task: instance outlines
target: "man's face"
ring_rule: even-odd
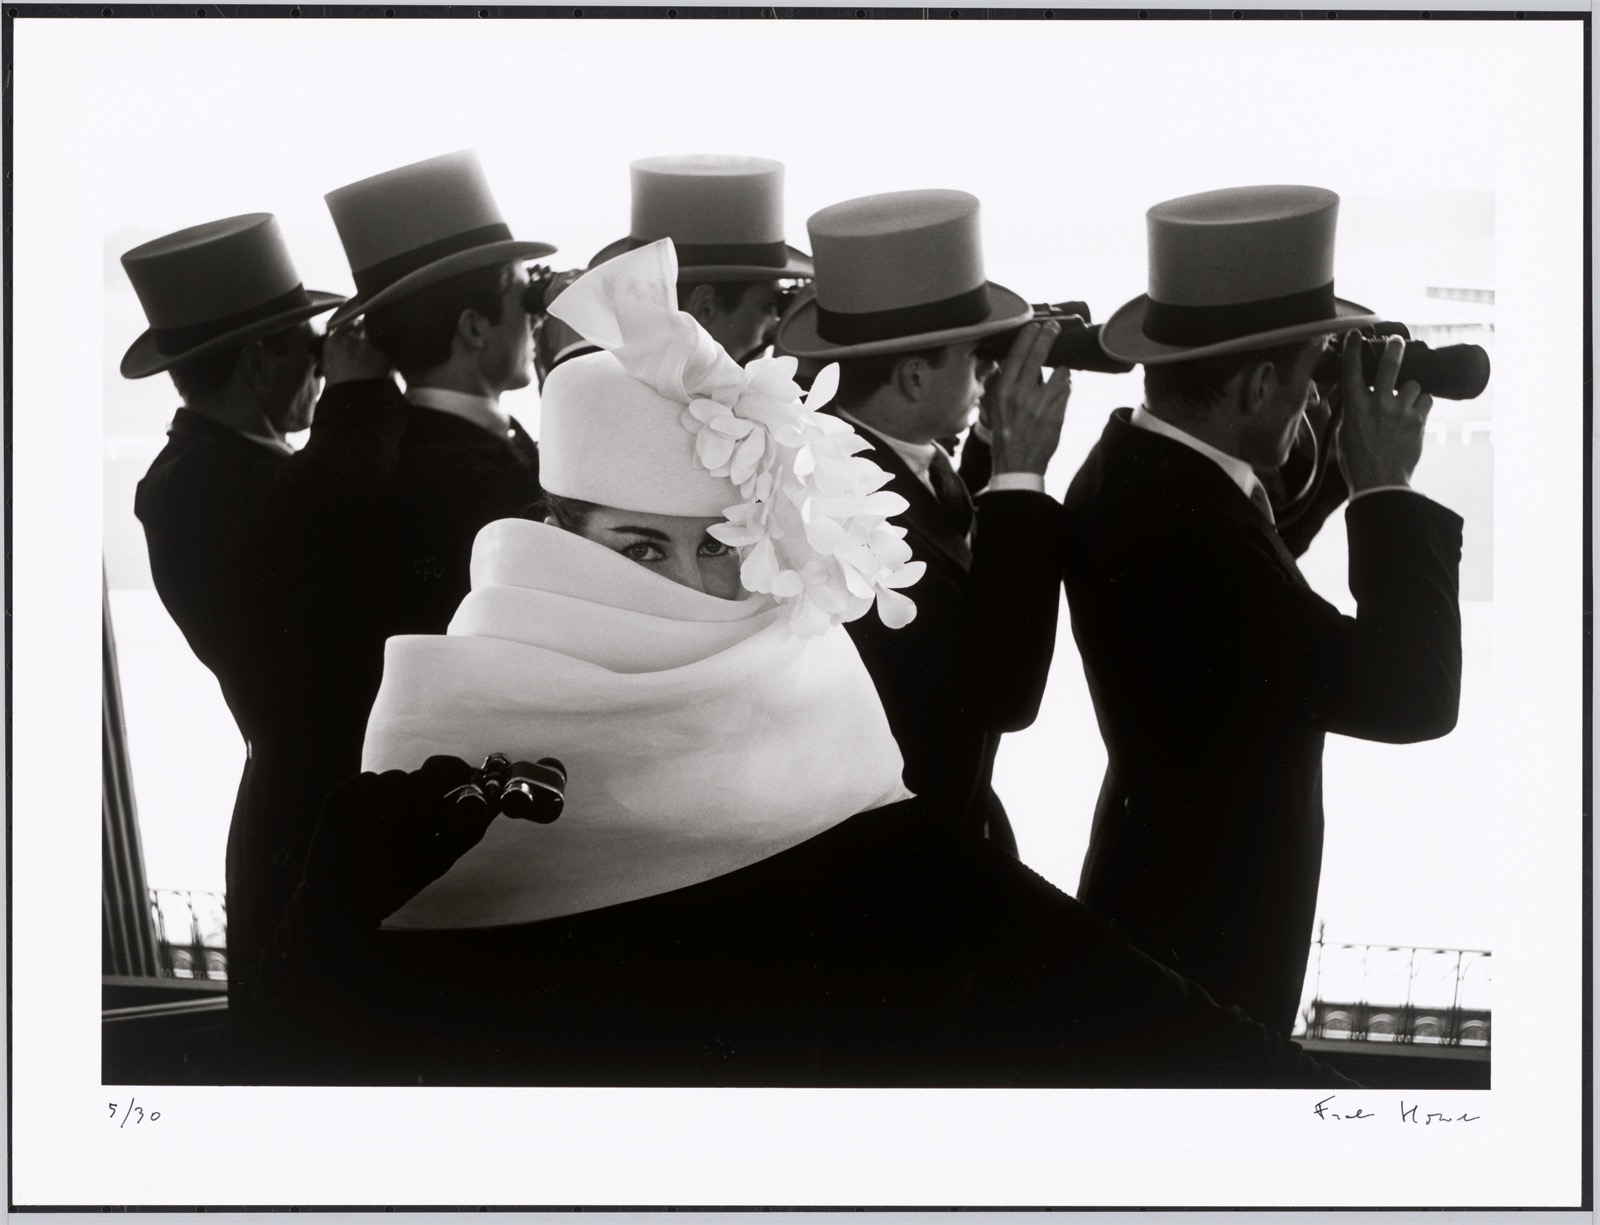
[[[1305,344],[1297,358],[1282,367],[1275,367],[1275,384],[1255,417],[1246,439],[1250,454],[1241,456],[1257,468],[1274,469],[1281,467],[1289,459],[1303,417],[1320,405],[1320,392],[1312,376],[1328,340],[1321,339]]]
[[[509,280],[501,295],[501,322],[488,327],[487,342],[480,359],[485,382],[498,393],[527,387],[531,381],[532,330],[530,317],[522,304],[529,278],[521,264],[508,265]]]
[[[279,353],[269,349],[262,398],[269,423],[282,435],[310,428],[322,381],[312,347],[314,333],[310,323],[304,323],[295,329],[285,350]]]
[[[929,439],[945,438],[959,433],[967,428],[979,406],[987,382],[999,367],[993,361],[978,356],[980,341],[972,340],[951,345],[943,349],[938,362],[929,367],[930,373],[919,416],[927,423]]]
[[[737,306],[731,311],[724,310],[719,300],[714,299],[711,316],[705,327],[708,332],[729,355],[742,363],[769,344],[779,316],[779,295],[777,282],[754,282],[745,286]]]

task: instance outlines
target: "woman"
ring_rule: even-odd
[[[445,636],[391,639],[361,775],[330,796],[301,891],[252,985],[280,1035],[301,1036],[296,1077],[419,1083],[870,1085],[1236,1085],[1348,1083],[1141,954],[1067,897],[993,847],[954,838],[900,782],[902,762],[870,680],[840,623],[873,610],[893,627],[911,619],[918,568],[888,517],[903,509],[849,427],[814,411],[833,380],[825,370],[803,404],[785,359],[738,367],[674,304],[675,258],[664,241],[606,263],[562,294],[550,311],[605,350],[552,371],[541,402],[542,479],[552,496],[545,520],[492,523],[475,544],[471,591]],[[447,802],[488,752],[562,759],[570,776],[566,814],[554,826],[491,818]]]

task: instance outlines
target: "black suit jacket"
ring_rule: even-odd
[[[296,883],[323,793],[358,768],[366,718],[381,677],[382,650],[372,594],[382,564],[375,541],[396,463],[406,408],[393,384],[384,380],[330,387],[320,401],[307,445],[294,455],[264,445],[186,409],[177,411],[165,446],[137,487],[134,509],[145,530],[155,588],[198,658],[213,672],[247,745],[247,760],[230,827],[227,866],[230,975],[236,980],[264,945]]]
[[[1457,575],[1461,542],[1461,518],[1414,492],[1376,492],[1349,505],[1346,517],[1356,617],[1346,617],[1311,591],[1275,530],[1216,464],[1182,444],[1134,427],[1119,409],[1072,483],[1067,498],[1064,570],[1073,626],[1109,758],[1078,895],[1150,953],[1269,1026],[1288,1033],[1298,1006],[1316,901],[1322,844],[1321,754],[1326,732],[1396,743],[1442,736],[1455,725],[1461,668]]]
[[[511,437],[500,437],[458,416],[410,404],[395,483],[391,541],[391,604],[387,620],[387,634],[442,633],[470,588],[471,547],[479,530],[494,520],[517,516],[541,496],[536,445],[515,422]]]
[[[886,488],[906,498],[909,508],[893,522],[905,527],[914,559],[928,563],[924,576],[906,592],[918,606],[915,620],[903,629],[889,630],[872,611],[847,627],[874,682],[906,764],[905,782],[958,828],[992,837],[1014,850],[1004,810],[989,783],[1001,733],[1028,727],[1037,715],[1053,653],[1059,604],[1053,544],[1060,531],[1060,505],[1046,494],[1020,491],[983,494],[978,500],[971,548],[934,496],[892,449],[868,431],[860,431],[872,446],[865,454],[891,475]]]

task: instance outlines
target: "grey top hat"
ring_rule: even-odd
[[[1366,308],[1334,297],[1333,264],[1339,196],[1328,189],[1302,186],[1256,186],[1216,190],[1166,201],[1148,210],[1149,292],[1121,307],[1102,328],[1100,339],[1106,354],[1123,361],[1148,365],[1165,364],[1267,348],[1378,321]]]
[[[783,220],[783,164],[766,158],[711,154],[651,157],[630,164],[632,213],[629,235],[604,247],[590,262],[591,268],[627,251],[669,237],[679,256],[679,283],[812,277],[812,259],[785,242]]]
[[[124,378],[143,378],[182,363],[287,328],[343,303],[340,295],[305,290],[272,214],[255,213],[209,222],[172,233],[129,250],[120,259],[151,326],[126,351],[119,368]]]
[[[325,198],[349,262],[358,293],[329,322],[333,326],[372,309],[391,303],[453,276],[501,263],[539,258],[557,250],[550,244],[514,240],[492,195],[476,151],[464,150],[398,168],[331,191]]]
[[[942,346],[1014,329],[1032,319],[1032,309],[1019,295],[986,279],[981,252],[978,199],[963,191],[920,190],[874,195],[831,205],[807,220],[817,266],[815,298],[792,311],[780,325],[776,343],[780,351],[802,357],[843,358]]]

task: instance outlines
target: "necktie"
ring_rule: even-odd
[[[1268,524],[1275,526],[1276,522],[1269,497],[1263,484],[1259,481],[1253,481],[1249,496],[1252,503],[1261,514]]]
[[[966,487],[942,449],[936,447],[928,472],[930,483],[937,499],[947,515],[950,522],[963,537],[969,534],[973,525],[974,513],[972,502]]]

